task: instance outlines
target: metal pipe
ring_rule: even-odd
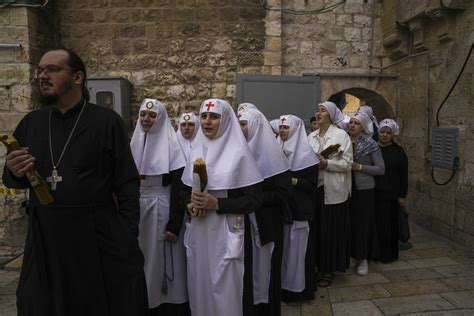
[[[22,46],[22,44],[5,43],[0,43],[0,48],[21,48]]]
[[[423,52],[411,55],[408,56],[401,59],[397,61],[382,67],[368,66],[372,69],[384,70],[385,69],[395,65],[408,59],[422,55],[426,54],[430,51],[425,51]]]
[[[360,77],[377,78],[385,78],[396,79],[400,76],[398,74],[388,73],[304,73],[301,75],[305,76],[309,76],[330,77],[357,77],[362,78]]]

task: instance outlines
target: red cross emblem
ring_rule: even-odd
[[[214,108],[214,104],[211,102],[210,102],[204,106],[207,106],[207,111],[208,113],[213,106]]]
[[[281,118],[280,122],[281,120],[281,124],[279,125],[284,125],[284,124],[287,119],[284,117],[282,118]]]

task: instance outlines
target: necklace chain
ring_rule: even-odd
[[[62,158],[69,143],[74,131],[75,130],[79,120],[86,106],[86,101],[84,100],[83,106],[69,135],[63,148],[59,158],[56,164],[55,165],[54,160],[52,146],[52,131],[51,126],[52,108],[50,109],[49,118],[49,147],[50,151],[51,161],[53,168],[53,170],[57,169],[60,163]]]

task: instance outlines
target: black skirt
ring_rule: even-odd
[[[334,204],[328,205],[324,204],[324,187],[317,188],[317,196],[316,221],[315,226],[317,227],[315,237],[315,254],[317,267],[320,274],[337,272],[345,272],[349,265],[349,246],[350,230],[349,207],[347,201],[339,204]]]
[[[373,188],[368,190],[353,190],[351,199],[350,200],[350,207],[351,237],[350,241],[351,247],[351,257],[352,257],[358,260],[369,258],[369,254],[372,248],[374,224],[374,192]]]
[[[399,218],[398,214],[399,205],[397,200],[393,200],[380,198],[376,192],[375,203],[375,235],[372,253],[371,254],[371,258],[376,261],[380,261],[386,263],[394,261],[398,259],[398,229]]]

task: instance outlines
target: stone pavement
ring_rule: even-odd
[[[353,273],[337,274],[333,284],[328,288],[320,288],[316,294],[316,301],[300,304],[282,305],[283,316],[294,316],[355,315],[359,316],[374,315],[474,315],[474,250],[464,248],[417,225],[411,223],[412,237],[410,241],[413,245],[412,249],[400,252],[400,260],[391,264],[370,264],[368,275],[363,277]],[[13,267],[0,270],[0,316],[16,316],[15,301],[15,291],[19,275],[19,271]]]
[[[370,263],[368,276],[359,276],[352,272],[337,274],[331,286],[327,288],[319,288],[314,301],[301,304],[282,305],[283,316],[294,316],[355,315],[359,316],[372,315],[474,315],[474,250],[466,248],[430,232],[416,224],[410,223],[412,236],[410,241],[413,245],[412,249],[400,251],[400,260],[390,264]]]

